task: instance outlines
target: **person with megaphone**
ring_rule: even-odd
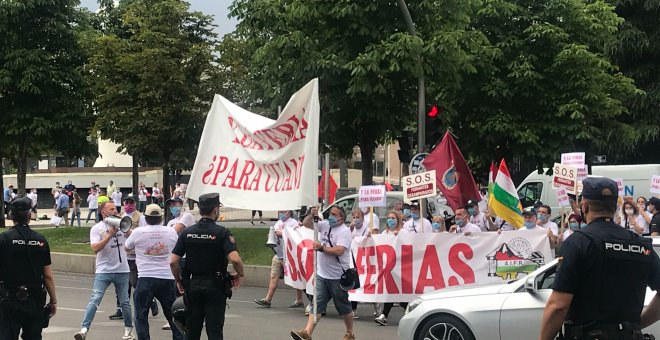
[[[125,241],[131,233],[129,218],[122,219],[118,215],[116,207],[113,202],[106,198],[98,202],[102,220],[90,229],[90,244],[92,249],[96,254],[96,268],[92,294],[85,310],[81,330],[73,336],[77,340],[85,340],[99,305],[108,287],[113,284],[121,306],[125,330],[122,340],[133,340],[133,321],[131,307],[128,295],[129,273],[126,251],[124,247]]]

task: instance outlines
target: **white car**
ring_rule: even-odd
[[[557,267],[560,260],[556,259],[518,280],[502,284],[482,285],[463,288],[449,288],[425,294],[411,301],[406,309],[406,313],[399,323],[398,334],[401,339],[408,340],[450,340],[499,339],[503,340],[538,339],[544,307],[551,293]],[[660,335],[660,321],[642,331],[656,336]],[[653,237],[654,252],[660,253],[660,237]],[[645,303],[646,306],[656,293],[647,288]]]

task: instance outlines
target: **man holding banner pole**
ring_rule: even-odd
[[[315,293],[314,297],[315,305],[315,313],[310,314],[305,329],[291,331],[290,335],[295,340],[311,340],[314,329],[321,316],[325,311],[328,302],[333,299],[337,312],[342,316],[346,329],[343,340],[354,340],[352,310],[347,291],[340,286],[340,279],[344,270],[350,268],[352,235],[349,229],[344,223],[346,219],[346,213],[341,207],[333,206],[330,210],[330,214],[327,220],[319,221],[315,229],[318,233],[318,241],[313,242],[313,248],[317,251],[316,258]],[[314,218],[318,213],[318,208],[313,207],[310,213],[303,222],[303,226],[314,229]]]

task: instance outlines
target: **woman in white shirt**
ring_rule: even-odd
[[[583,227],[582,224],[582,220],[580,216],[580,215],[574,213],[569,216],[568,221],[568,227],[564,232],[564,233],[560,235],[558,239],[558,243],[561,244],[577,230]]]
[[[644,231],[644,219],[639,213],[636,206],[630,201],[624,201],[621,211],[620,225],[626,229],[630,229],[639,235],[642,235]]]
[[[395,236],[402,234],[409,233],[408,229],[402,229],[403,222],[400,214],[395,211],[390,211],[387,216],[386,223],[387,229],[382,232],[382,234],[391,234]],[[392,303],[383,303],[383,312],[373,320],[381,326],[387,326],[388,324],[387,319],[392,308],[394,304]],[[404,310],[407,306],[407,303],[401,302],[399,304]]]
[[[649,226],[651,222],[652,215],[651,213],[647,211],[647,200],[645,197],[641,196],[639,197],[638,197],[636,201],[637,205],[637,210],[639,214],[642,218],[644,222],[643,225],[643,236],[650,236],[650,231]]]

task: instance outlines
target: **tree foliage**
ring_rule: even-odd
[[[39,157],[45,154],[59,153],[69,157],[83,156],[92,152],[92,146],[86,141],[91,123],[91,93],[88,87],[85,65],[87,57],[79,42],[90,27],[87,25],[90,13],[76,8],[77,0],[27,0],[23,1],[0,1],[0,34],[3,38],[0,48],[0,119],[2,126],[1,148],[5,151],[5,156],[17,164],[19,194],[25,194],[27,163],[28,157]]]
[[[101,21],[104,34],[97,37],[91,47],[94,51],[91,62],[98,113],[95,127],[103,137],[121,145],[127,153],[139,159],[155,161],[162,165],[166,182],[170,169],[185,169],[191,167],[203,125],[203,120],[213,98],[216,70],[212,64],[215,39],[211,17],[198,12],[191,12],[187,3],[176,0],[135,0],[120,3],[117,9],[106,3],[103,19],[112,21]],[[112,26],[117,17],[121,18],[120,27]],[[169,187],[164,183],[165,192]]]

